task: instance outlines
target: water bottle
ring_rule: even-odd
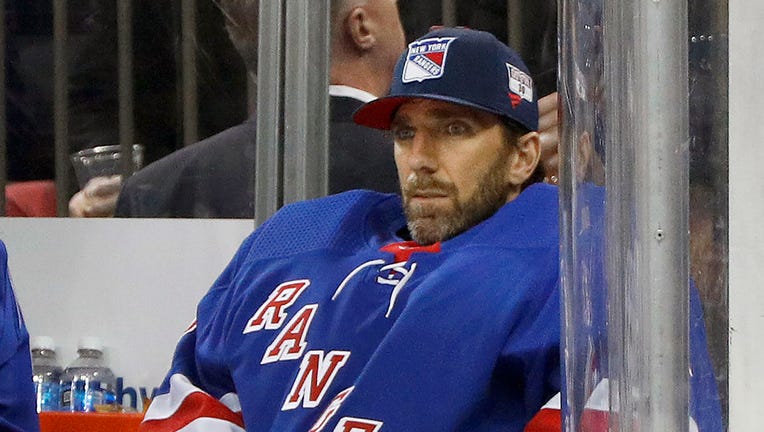
[[[62,373],[62,369],[57,362],[54,339],[45,335],[31,338],[31,343],[33,374],[33,379],[35,387],[37,412],[50,411],[58,411],[60,407],[61,392],[60,391],[60,381]]]
[[[103,347],[99,338],[95,337],[84,337],[79,340],[78,347],[78,357],[65,369],[61,380],[62,392],[62,404],[63,410],[75,412],[95,412],[112,411],[116,406],[116,378],[110,369],[106,366],[103,356]]]

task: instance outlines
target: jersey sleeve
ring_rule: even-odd
[[[0,288],[0,324],[2,328],[0,332],[0,430],[7,431],[38,431],[39,427],[35,404],[35,400],[29,343],[29,336],[14,294],[7,265],[7,252],[4,244],[0,240],[0,280],[2,284]]]
[[[552,323],[560,323],[560,301],[559,290],[556,286],[545,299],[541,299],[534,307],[534,311],[525,316],[534,317],[525,324],[517,327],[525,329],[521,332],[515,331],[511,335],[503,351],[503,361],[510,365],[513,369],[521,369],[523,374],[525,418],[526,423],[555,393],[560,392],[561,386],[560,326]]]
[[[181,430],[215,432],[245,431],[239,399],[223,355],[215,350],[215,344],[210,342],[215,338],[211,331],[216,316],[225,311],[227,297],[237,274],[247,260],[253,242],[257,235],[257,231],[243,243],[229,264],[197,306],[196,318],[180,339],[176,347],[170,370],[152,401],[139,428],[140,432],[165,432]]]

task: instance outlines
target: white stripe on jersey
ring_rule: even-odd
[[[170,379],[170,390],[168,393],[156,396],[152,401],[144,417],[144,421],[168,419],[175,414],[188,396],[196,392],[208,394],[192,384],[188,378],[181,374],[173,374]],[[241,412],[241,406],[238,397],[235,393],[228,393],[221,398],[220,402],[232,411],[236,413]]]
[[[237,394],[235,393],[227,393],[220,398],[220,402],[232,411],[236,413],[241,412],[242,408]]]

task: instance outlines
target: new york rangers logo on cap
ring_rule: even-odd
[[[420,40],[409,44],[408,51],[401,79],[405,83],[439,78],[443,76],[446,58],[448,53],[448,48],[452,41],[457,38],[449,37],[447,38],[432,38]]]

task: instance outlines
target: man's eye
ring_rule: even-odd
[[[409,128],[396,128],[393,132],[393,136],[394,140],[405,140],[413,138],[414,134],[414,133],[413,129]]]
[[[453,122],[448,124],[446,130],[449,135],[456,136],[463,135],[468,132],[468,128],[464,123],[460,122]]]

